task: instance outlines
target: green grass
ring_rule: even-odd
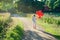
[[[15,21],[17,21],[16,23],[14,22],[16,24],[13,25],[8,30],[6,34],[6,38],[4,38],[4,40],[22,40],[22,38],[24,34],[23,34],[24,33],[23,23],[19,20],[19,21],[17,21],[18,19],[17,20],[14,19]]]
[[[44,28],[45,28],[46,31],[53,34],[58,35],[60,35],[60,34],[57,34],[57,32],[58,32],[60,27],[56,27],[58,26],[54,24],[50,24],[41,22],[40,21],[39,19],[38,24],[39,24]]]
[[[6,28],[7,28],[9,23],[11,22],[11,18],[9,13],[2,14],[1,12],[0,17],[0,38],[4,38],[3,37],[6,32]]]
[[[6,34],[6,38],[3,40],[22,40],[23,34],[23,28],[20,28],[22,27],[18,25],[12,30],[8,32],[10,33]]]
[[[24,34],[23,35],[24,31],[23,24],[19,19],[15,18],[11,18],[10,16],[11,15],[7,13],[5,14],[0,14],[0,39],[3,40],[22,40],[22,38]]]
[[[52,17],[52,15],[44,15],[41,19],[37,20],[37,24],[38,24],[41,26],[45,29],[45,31],[53,35],[54,37],[56,37],[57,39],[60,40],[60,21],[59,21],[60,20],[59,17],[56,18],[55,16]],[[58,18],[58,19],[57,18]]]

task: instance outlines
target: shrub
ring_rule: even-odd
[[[57,25],[60,25],[60,20],[58,20]]]
[[[10,14],[8,13],[4,13],[2,14],[1,12],[0,17],[0,36],[3,37],[4,33],[5,35],[6,29],[8,27],[9,23],[11,20]]]
[[[60,23],[60,19],[56,19],[53,17],[42,17],[44,18],[40,19],[46,23],[52,24],[56,24],[59,25]]]
[[[6,38],[3,40],[22,40],[23,34],[23,28],[21,28],[18,24],[14,29],[10,30],[8,34],[6,34]]]

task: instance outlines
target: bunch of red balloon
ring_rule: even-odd
[[[42,18],[44,14],[43,14],[42,10],[38,10],[37,12],[36,10],[36,14],[38,18]]]

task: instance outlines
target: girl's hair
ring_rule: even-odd
[[[32,15],[35,16],[35,15],[36,14]]]

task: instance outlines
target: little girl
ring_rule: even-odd
[[[32,19],[33,23],[33,28],[36,29],[36,15],[33,15]]]

